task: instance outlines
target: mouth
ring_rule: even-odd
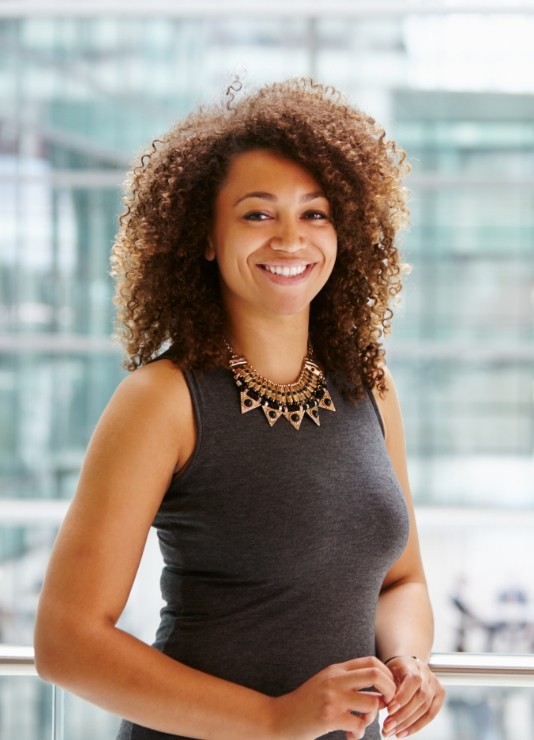
[[[289,265],[258,264],[258,266],[262,269],[271,274],[283,277],[295,277],[300,276],[313,267],[313,263],[305,263],[307,264]]]

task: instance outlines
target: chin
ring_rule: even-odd
[[[306,302],[293,303],[285,302],[275,306],[271,306],[268,310],[273,314],[281,317],[290,316],[296,316],[308,312],[310,305],[310,301]]]

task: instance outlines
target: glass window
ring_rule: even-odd
[[[402,239],[403,255],[412,266],[387,346],[405,417],[411,479],[424,541],[453,542],[459,521],[444,514],[459,511],[475,518],[494,511],[532,513],[534,470],[534,82],[532,71],[533,12],[479,13],[411,13],[404,2],[398,14],[353,14],[322,8],[312,15],[185,18],[157,15],[142,19],[126,7],[120,17],[96,10],[86,18],[54,15],[3,17],[0,3],[0,502],[1,512],[11,512],[14,503],[59,505],[73,495],[85,448],[98,417],[123,375],[120,351],[110,340],[113,317],[109,254],[122,208],[120,186],[136,152],[199,103],[219,99],[237,74],[248,87],[289,76],[310,75],[341,88],[353,102],[374,116],[406,151],[413,170],[406,183],[411,192],[412,225]],[[0,640],[29,643],[38,585],[58,523],[0,516]],[[515,707],[527,717],[525,696],[494,692],[488,700],[465,694],[451,699],[439,729],[427,738],[475,737],[472,718],[493,715],[494,731],[487,729],[487,739],[531,736],[509,723]],[[125,626],[150,641],[159,604],[156,590],[148,614],[145,584],[155,582],[159,562],[153,539],[123,622]],[[428,554],[429,581],[440,605],[437,616],[441,645],[452,644],[457,624],[443,606],[456,576],[441,567],[445,556]],[[37,681],[21,679],[18,690],[35,709],[20,717],[16,732],[20,737],[49,737],[42,728],[49,697]],[[0,681],[0,734],[13,737],[12,686]],[[491,542],[470,535],[472,548],[456,543],[476,574]],[[498,546],[513,551],[516,535],[528,553],[532,548],[517,521]],[[78,723],[69,736],[81,740],[84,711],[77,704],[65,721]],[[438,537],[427,517],[441,516]],[[534,599],[532,584],[526,583],[529,600]]]

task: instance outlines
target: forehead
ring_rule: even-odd
[[[276,153],[263,149],[257,149],[235,155],[231,161],[226,177],[219,192],[229,191],[236,192],[242,189],[257,189],[266,190],[270,187],[274,189],[298,189],[314,191],[322,190],[310,172],[294,161]]]

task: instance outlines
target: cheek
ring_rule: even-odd
[[[337,238],[334,236],[329,242],[327,249],[328,256],[330,260],[334,263],[336,259],[338,250],[337,243]]]

